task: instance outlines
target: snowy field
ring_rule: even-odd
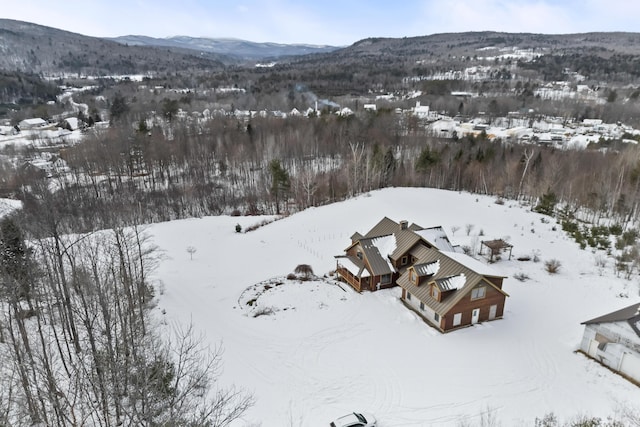
[[[156,310],[170,328],[177,322],[192,322],[204,336],[203,342],[224,347],[222,384],[234,384],[253,393],[257,402],[238,426],[326,426],[330,420],[351,410],[369,412],[377,416],[380,427],[479,425],[488,412],[504,426],[533,426],[535,418],[552,411],[565,422],[579,415],[612,416],[623,406],[640,407],[640,389],[575,351],[584,332],[580,322],[632,304],[640,299],[637,276],[631,282],[615,276],[611,259],[606,268],[596,266],[596,253],[581,249],[564,234],[554,220],[542,222],[543,217],[510,201],[501,206],[492,198],[433,189],[402,189],[379,190],[344,202],[304,211],[247,233],[235,233],[237,222],[244,228],[264,219],[253,217],[210,217],[151,225],[147,230],[164,255],[156,274],[159,302]],[[492,266],[508,277],[503,286],[508,295],[503,319],[441,335],[401,305],[399,288],[361,294],[325,281],[299,282],[279,281],[299,264],[310,264],[319,277],[335,269],[334,255],[341,254],[355,231],[365,233],[385,215],[396,221],[405,219],[425,227],[443,225],[454,244],[474,245],[477,250],[482,239],[504,238],[514,245],[512,261],[502,260]],[[544,261],[554,258],[563,263],[559,273],[551,276],[544,269]],[[540,262],[514,260],[521,255],[539,255]],[[271,308],[274,314],[252,317],[261,308]],[[512,277],[522,272],[531,278],[523,283]],[[197,249],[190,260],[189,245]],[[467,225],[473,225],[468,236]]]

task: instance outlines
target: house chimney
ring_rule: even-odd
[[[400,229],[403,230],[404,230],[408,228],[408,221],[404,220],[403,220],[399,222]]]

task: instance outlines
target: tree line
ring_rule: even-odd
[[[70,219],[69,229],[84,231],[207,215],[232,214],[268,214],[287,213],[341,200],[370,190],[392,186],[420,186],[478,193],[519,200],[533,204],[545,194],[554,193],[559,201],[577,212],[584,209],[625,222],[637,220],[640,179],[640,156],[637,146],[616,141],[604,141],[587,150],[560,150],[539,145],[521,145],[512,141],[489,138],[484,132],[446,140],[432,136],[421,121],[389,111],[347,117],[325,114],[313,118],[293,117],[288,118],[256,117],[246,120],[227,116],[204,120],[175,120],[168,122],[166,117],[144,120],[145,126],[121,120],[106,130],[87,135],[83,142],[59,153],[68,163],[70,170],[51,179],[56,190],[47,195],[49,202]],[[45,178],[29,171],[8,170],[15,174],[12,181],[24,203],[24,215],[37,215],[41,196],[34,193],[33,188],[42,188]]]

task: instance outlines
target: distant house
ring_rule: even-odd
[[[413,115],[419,118],[423,119],[427,119],[429,116],[429,110],[430,112],[429,106],[424,106],[418,101],[417,100],[416,105],[413,109]]]
[[[47,123],[46,121],[41,118],[31,118],[29,119],[25,119],[19,122],[18,127],[22,130],[28,130],[38,128],[46,125]]]
[[[584,322],[585,328],[580,346],[580,350],[587,355],[622,375],[640,386],[640,302],[627,307]]]
[[[5,136],[15,135],[17,133],[17,129],[13,126],[0,126],[0,135]]]
[[[429,323],[442,332],[446,332],[483,321],[494,320],[502,317],[507,293],[501,289],[504,277],[488,266],[462,253],[458,247],[452,245],[442,227],[424,228],[415,224],[409,226],[407,221],[396,222],[385,217],[365,235],[353,234],[351,245],[345,249],[345,255],[336,256],[338,276],[358,291],[374,291],[399,285],[402,289],[401,299],[406,306],[417,313]]]

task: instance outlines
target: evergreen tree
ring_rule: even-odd
[[[10,280],[6,281],[11,284],[4,290],[9,293],[9,298],[24,299],[31,299],[31,287],[29,279],[29,259],[30,251],[25,244],[22,230],[11,217],[5,217],[0,222],[0,266],[2,273],[6,275]]]
[[[115,96],[113,101],[111,105],[110,112],[111,121],[114,122],[123,116],[129,111],[129,107],[124,97],[118,92]]]
[[[282,166],[279,160],[275,159],[269,163],[269,169],[272,179],[271,187],[270,191],[275,200],[276,209],[276,213],[280,215],[280,200],[286,197],[287,192],[289,191],[290,185],[289,175],[285,169]]]

